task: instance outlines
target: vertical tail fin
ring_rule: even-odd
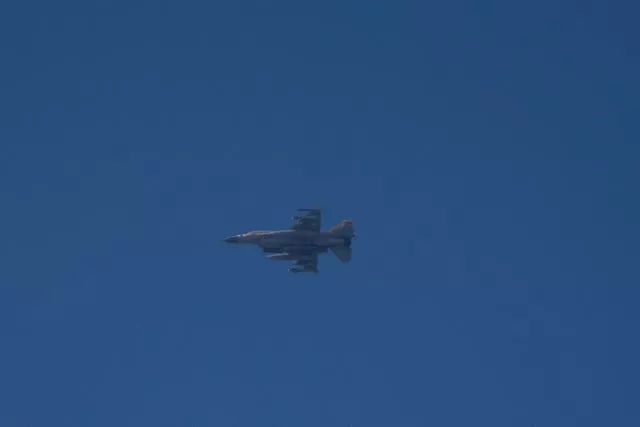
[[[335,235],[345,239],[345,244],[342,246],[332,247],[331,250],[338,258],[341,261],[346,263],[351,261],[352,253],[351,244],[351,240],[355,234],[352,220],[343,220],[338,224],[330,229],[328,231]]]
[[[353,222],[352,220],[344,220],[340,222],[340,223],[329,229],[329,232],[340,236],[349,238],[353,237],[354,233]]]

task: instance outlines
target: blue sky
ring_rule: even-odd
[[[492,426],[640,426],[638,349],[639,160],[637,6],[632,2],[470,2],[162,2],[13,2],[0,12],[0,189],[2,196],[0,254],[0,426]],[[258,250],[220,243],[225,236],[251,229],[286,228],[296,207],[323,206],[325,227],[353,217],[358,235],[351,264],[345,266],[329,255],[320,258],[320,275],[290,275],[286,263],[266,261]]]

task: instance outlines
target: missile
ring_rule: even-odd
[[[272,260],[283,260],[287,261],[295,259],[295,258],[292,254],[288,253],[275,253],[277,254],[272,254],[267,256],[267,259]]]
[[[308,257],[304,255],[292,253],[284,252],[286,253],[278,253],[270,255],[266,257],[271,260],[298,261],[308,259]]]
[[[301,268],[290,267],[288,272],[295,273],[318,273],[318,269],[317,269],[310,265],[305,265]]]

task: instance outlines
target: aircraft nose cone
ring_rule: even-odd
[[[232,236],[225,238],[223,241],[227,243],[238,243],[240,239],[239,238],[238,236]]]

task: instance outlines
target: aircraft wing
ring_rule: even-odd
[[[290,229],[300,231],[302,230],[319,232],[321,228],[322,213],[320,209],[297,209],[300,214],[293,217],[293,223]]]

